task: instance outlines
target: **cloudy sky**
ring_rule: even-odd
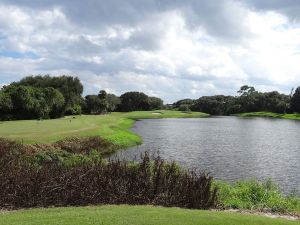
[[[300,1],[292,0],[140,0],[0,0],[0,85],[4,85],[28,75],[49,74],[54,76],[65,74],[77,76],[81,79],[85,89],[84,94],[97,93],[101,88],[118,95],[128,91],[142,91],[150,95],[159,96],[169,103],[184,98],[197,98],[204,95],[225,94],[234,94],[239,87],[244,84],[254,85],[260,91],[278,90],[289,94],[292,87],[300,86]]]

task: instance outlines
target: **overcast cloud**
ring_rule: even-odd
[[[234,94],[239,87],[244,84],[254,85],[260,91],[278,90],[289,94],[292,87],[300,86],[300,19],[298,15],[300,10],[300,1],[290,0],[194,0],[187,1],[177,0],[88,0],[84,1],[80,0],[0,0],[0,86],[28,75],[47,74],[55,76],[65,74],[77,76],[82,80],[85,90],[84,94],[96,93],[101,89],[117,94],[135,90],[142,91],[150,95],[159,96],[169,103],[184,98],[197,98],[204,95],[225,94]]]

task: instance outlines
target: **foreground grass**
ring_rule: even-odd
[[[96,136],[100,136],[116,145],[120,147],[127,147],[136,145],[142,142],[141,138],[137,135],[127,129],[133,126],[135,120],[139,119],[154,118],[180,118],[203,117],[208,115],[206,114],[197,112],[187,113],[178,111],[162,110],[160,111],[140,111],[125,113],[121,113],[117,112],[106,115],[86,115],[71,117],[65,117],[60,119],[48,120],[30,120],[14,121],[0,122],[0,137],[16,140],[20,140],[27,144],[34,143],[50,143],[69,137],[75,136],[79,137]]]
[[[23,210],[8,212],[0,212],[0,225],[69,225],[145,225],[230,225],[289,225],[300,224],[299,221],[291,221],[283,219],[275,219],[262,216],[250,215],[245,215],[237,213],[227,212],[219,212],[181,209],[177,208],[168,208],[145,206],[132,206],[122,205],[120,206],[81,207],[41,209]]]
[[[300,120],[300,114],[282,114],[270,112],[249,112],[251,113],[246,113],[236,114],[237,116],[246,117],[261,117],[276,118],[289,119],[296,120]]]

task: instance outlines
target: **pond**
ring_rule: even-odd
[[[257,178],[259,179],[272,178],[281,188],[286,193],[290,193],[294,192],[300,195],[300,122],[291,120],[259,118],[221,117],[211,117],[207,118],[183,119],[150,119],[137,121],[132,131],[142,136],[144,144],[118,152],[115,156],[131,160],[138,158],[140,154],[146,151],[153,153],[159,152],[160,156],[167,160],[173,160],[186,168],[206,170],[217,179],[228,181],[233,181],[239,179]]]

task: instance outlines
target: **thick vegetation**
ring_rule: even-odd
[[[101,155],[90,151],[83,152],[75,146],[68,146],[68,142],[57,144],[63,148],[56,152],[52,149],[47,155],[47,150],[41,150],[37,152],[31,151],[24,145],[0,139],[0,208],[21,208],[44,206],[59,206],[101,204],[147,204],[167,206],[174,206],[199,209],[207,209],[216,205],[216,199],[217,189],[212,187],[212,178],[204,173],[198,174],[180,169],[175,163],[167,163],[158,156],[151,161],[147,154],[143,155],[140,162],[132,163],[118,160],[108,161],[101,160]]]
[[[256,210],[268,212],[279,212],[283,213],[288,212],[300,212],[300,198],[294,195],[284,196],[278,187],[271,180],[267,180],[262,182],[252,179],[254,180],[238,181],[231,184],[226,182],[218,181],[214,184],[218,187],[218,198],[220,206],[228,209],[237,209]]]
[[[276,113],[287,113],[300,112],[300,88],[296,89],[295,93],[290,95],[281,94],[276,91],[263,93],[256,91],[254,87],[248,86],[246,85],[241,87],[239,91],[237,96],[226,96],[222,95],[210,96],[203,96],[196,100],[188,99],[184,99],[174,103],[175,107],[182,109],[182,107],[188,108],[194,111],[199,111],[207,113],[213,115],[227,115],[240,113],[253,112],[264,111]]]
[[[300,115],[299,113],[287,114],[283,114],[268,112],[250,112],[248,113],[244,113],[236,114],[237,116],[246,117],[261,117],[276,118],[287,119],[296,120],[300,120]]]
[[[78,115],[82,113],[89,114],[101,114],[114,111],[129,111],[163,109],[163,102],[160,98],[150,97],[143,93],[137,92],[129,92],[125,93],[119,97],[113,94],[108,94],[105,90],[101,90],[98,95],[88,95],[84,98],[82,97],[83,87],[79,79],[69,76],[52,77],[48,76],[33,76],[27,77],[18,82],[14,82],[7,86],[4,86],[0,91],[0,120],[33,119],[59,118],[65,115]]]
[[[107,206],[89,207],[78,207],[58,208],[36,209],[13,211],[0,213],[1,215],[0,225],[54,225],[52,224],[61,225],[128,225],[194,225],[276,225],[294,225],[299,224],[299,221],[291,221],[284,219],[274,219],[263,216],[249,215],[245,215],[238,213],[194,210],[190,210],[177,208],[169,208],[146,206],[134,206],[122,205],[118,206],[112,205],[105,205]]]
[[[117,111],[127,112],[134,111],[147,111],[167,108],[161,99],[156,97],[151,97],[141,92],[126,92],[119,97],[115,95],[102,90],[96,95],[88,95],[82,98],[83,86],[78,78],[67,76],[53,77],[47,76],[33,76],[27,77],[18,82],[14,82],[0,90],[0,120],[31,119],[60,118],[65,115],[94,114],[102,114]],[[203,96],[196,100],[190,99],[186,99],[180,100],[173,104],[173,107],[185,112],[194,111],[207,113],[213,115],[226,115],[250,112],[266,111],[276,113],[300,113],[300,87],[295,90],[294,94],[289,95],[281,94],[276,91],[263,93],[256,91],[254,87],[245,85],[240,88],[237,96],[226,96],[222,95],[210,96]]]
[[[56,118],[70,114],[80,114],[82,101],[81,95],[83,91],[83,87],[78,78],[74,78],[69,76],[54,77],[46,76],[37,76],[35,77],[28,77],[23,79],[19,82],[15,82],[7,86],[3,87],[0,91],[0,119],[4,120],[17,119],[28,119],[51,118]]]

